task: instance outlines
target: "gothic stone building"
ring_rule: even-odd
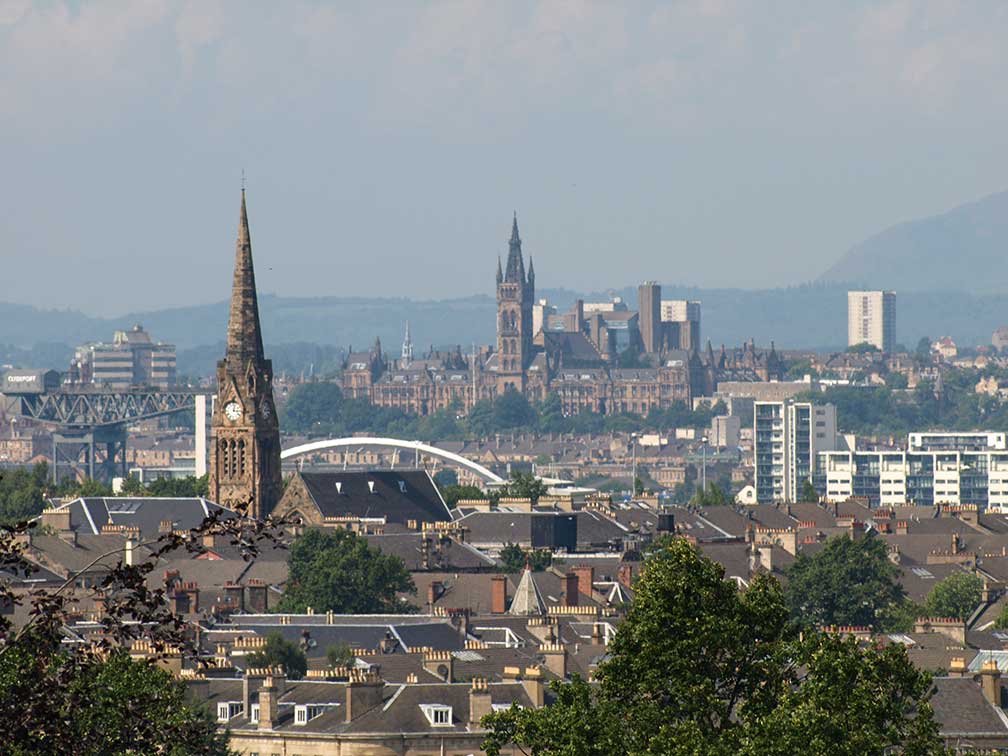
[[[497,263],[497,338],[495,346],[464,356],[460,349],[445,353],[432,352],[415,361],[408,328],[400,361],[387,361],[378,340],[369,352],[350,352],[343,369],[342,387],[346,397],[369,399],[373,404],[423,415],[450,408],[466,414],[476,401],[491,399],[510,389],[521,392],[531,401],[543,401],[550,392],[558,394],[566,415],[586,411],[602,414],[628,413],[643,414],[681,402],[689,403],[693,396],[712,395],[718,380],[768,380],[782,375],[784,365],[774,351],[758,352],[753,344],[715,356],[709,344],[705,356],[694,350],[666,349],[646,356],[648,367],[620,368],[599,334],[598,318],[572,317],[570,329],[533,332],[533,303],[535,299],[535,274],[531,257],[526,272],[516,215],[511,228],[506,264]]]
[[[230,508],[247,507],[249,516],[261,517],[270,513],[282,494],[279,429],[272,392],[272,363],[264,357],[245,198],[243,188],[225,357],[218,364],[218,391],[211,422],[209,480],[209,499]]]

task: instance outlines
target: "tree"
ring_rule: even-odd
[[[852,541],[847,535],[830,538],[824,548],[812,557],[800,554],[787,570],[786,598],[794,619],[813,625],[846,625],[880,627],[880,613],[903,598],[903,590],[896,581],[898,571],[888,559],[885,542],[881,538],[868,536]]]
[[[697,486],[696,491],[693,497],[690,501],[691,505],[699,507],[722,506],[730,503],[729,499],[721,488],[713,481],[708,481],[706,489]]]
[[[209,489],[207,474],[199,477],[189,476],[181,478],[159,478],[152,481],[147,488],[149,495],[160,497],[180,498],[207,497]]]
[[[644,484],[643,479],[639,476],[635,476],[633,483],[634,495],[639,496],[644,493]]]
[[[868,342],[862,342],[848,347],[846,351],[850,353],[860,354],[875,353],[880,351],[877,346]]]
[[[819,495],[811,481],[807,479],[803,482],[802,492],[800,502],[817,503],[819,500]]]
[[[931,341],[929,337],[925,336],[920,338],[916,346],[914,354],[914,359],[921,364],[926,364],[932,362],[932,358]]]
[[[479,487],[471,485],[447,485],[439,488],[443,499],[449,508],[453,508],[460,500],[469,499],[486,499],[484,492]]]
[[[343,407],[343,398],[340,386],[332,382],[319,382],[315,383],[302,383],[291,390],[283,407],[283,426],[287,431],[307,432],[320,425],[326,426],[338,423],[341,419],[341,411]]]
[[[326,657],[328,662],[331,667],[350,667],[354,665],[356,658],[350,645],[345,642],[340,642],[327,648]]]
[[[23,467],[8,471],[0,472],[0,524],[9,524],[36,516],[41,512],[45,505],[45,496],[47,488],[48,466],[43,462],[31,468]]]
[[[552,564],[552,554],[548,549],[538,550],[524,550],[515,543],[507,543],[498,556],[504,571],[511,574],[523,571],[527,565],[534,571],[541,571],[547,569]]]
[[[783,756],[796,753],[847,756],[879,756],[898,753],[922,756],[942,753],[942,745],[928,700],[930,678],[912,666],[902,646],[861,649],[854,640],[812,631],[800,634],[790,621],[781,588],[773,577],[761,575],[742,594],[719,567],[683,539],[674,538],[650,554],[635,585],[635,601],[597,670],[598,686],[591,686],[576,676],[572,683],[551,683],[557,701],[543,709],[513,709],[489,714],[483,721],[489,732],[483,747],[490,756],[515,743],[522,752],[546,756],[600,756],[617,753],[648,755]]]
[[[202,705],[190,703],[185,685],[158,668],[156,663],[171,651],[191,660],[200,655],[189,623],[169,609],[163,591],[150,588],[147,579],[163,555],[206,552],[201,535],[228,536],[245,558],[255,559],[262,539],[278,543],[274,530],[282,521],[262,522],[245,517],[243,511],[225,518],[215,510],[192,530],[160,534],[140,544],[147,556],[131,564],[125,564],[123,542],[100,554],[56,588],[18,594],[7,577],[0,578],[0,604],[25,605],[21,623],[16,627],[6,613],[0,614],[0,737],[4,754],[58,756],[69,754],[94,756],[154,753],[170,756],[226,754],[225,739]],[[37,524],[21,521],[0,528],[0,565],[4,574],[27,576],[37,569],[25,556],[25,537]],[[101,635],[67,645],[64,631],[79,600],[93,601],[100,590],[105,605]],[[113,558],[120,556],[97,586],[79,586],[80,575],[99,561]],[[136,638],[146,638],[154,652],[147,661],[132,661],[125,649]]]
[[[143,484],[136,475],[131,474],[123,480],[120,488],[119,495],[124,496],[140,497],[149,495],[147,488]]]
[[[251,655],[248,660],[248,666],[255,668],[271,668],[277,666],[282,667],[291,679],[299,679],[304,676],[307,670],[307,659],[304,651],[296,644],[285,639],[279,631],[273,631],[267,635],[264,649]]]
[[[288,561],[289,574],[287,588],[279,606],[281,612],[303,613],[310,607],[317,612],[330,611],[353,614],[392,613],[403,611],[408,605],[397,597],[399,593],[415,593],[415,586],[401,558],[370,547],[365,538],[345,529],[307,529],[291,546]]]
[[[955,618],[961,620],[967,619],[980,604],[984,585],[984,580],[975,574],[960,572],[951,575],[936,584],[925,599],[924,608],[927,616]]]
[[[503,430],[518,428],[534,428],[538,422],[536,412],[522,393],[510,386],[502,394],[498,396],[493,406],[493,415],[496,429]]]
[[[534,505],[539,498],[547,493],[548,488],[541,480],[531,473],[526,473],[514,472],[510,481],[502,490],[502,495],[517,498],[529,498]]]
[[[82,756],[98,756],[149,753],[183,756],[196,753],[217,756],[228,754],[225,735],[219,732],[204,706],[189,702],[185,684],[149,662],[131,660],[127,652],[117,649],[106,658],[77,669],[67,654],[52,654],[45,641],[36,634],[31,645],[23,644],[0,658],[0,732],[4,737],[4,753],[14,756],[72,753]],[[66,675],[60,687],[47,690],[49,721],[40,727],[36,718],[38,713],[24,703],[34,698],[26,688],[48,683],[52,676],[51,665],[65,669]]]

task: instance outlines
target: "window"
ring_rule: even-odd
[[[295,724],[305,724],[308,720],[307,707],[303,705],[296,705],[295,708]]]
[[[420,704],[421,708],[426,717],[431,725],[438,726],[450,726],[452,723],[452,707],[441,704]]]
[[[243,704],[240,702],[233,702],[219,702],[217,708],[217,717],[219,722],[225,722],[241,713],[243,709]]]
[[[250,705],[250,712],[249,719],[250,723],[255,724],[259,722],[260,710],[260,706],[257,702]]]

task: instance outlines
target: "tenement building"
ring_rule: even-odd
[[[569,312],[560,314],[545,300],[535,300],[535,273],[531,257],[526,269],[516,215],[513,219],[505,264],[498,257],[496,273],[497,344],[465,354],[460,348],[415,357],[408,331],[400,360],[388,359],[378,340],[367,352],[350,350],[342,374],[343,395],[421,415],[451,409],[463,415],[478,401],[491,399],[513,389],[533,401],[543,401],[548,394],[557,394],[567,415],[587,410],[599,414],[631,413],[643,414],[713,393],[719,380],[779,380],[785,365],[774,349],[761,351],[751,342],[735,350],[699,351],[700,302],[661,299],[661,286],[647,282],[639,288],[640,312],[630,311],[619,297],[605,304],[576,301]]]

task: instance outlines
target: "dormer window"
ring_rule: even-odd
[[[399,480],[398,483],[399,489],[401,493],[405,494],[406,492],[406,482],[403,480]]]
[[[370,480],[368,482],[369,492],[373,494],[374,492],[374,488],[375,484],[374,481]]]
[[[260,706],[257,702],[250,705],[249,723],[256,724],[259,722],[260,712]]]
[[[324,713],[327,708],[325,705],[315,704],[309,704],[305,705],[295,705],[294,710],[294,725],[303,725]]]
[[[241,713],[244,705],[240,702],[231,702],[219,702],[217,708],[217,716],[218,722],[226,722]]]
[[[452,726],[452,707],[441,704],[421,704],[420,706],[429,723],[433,726]]]

